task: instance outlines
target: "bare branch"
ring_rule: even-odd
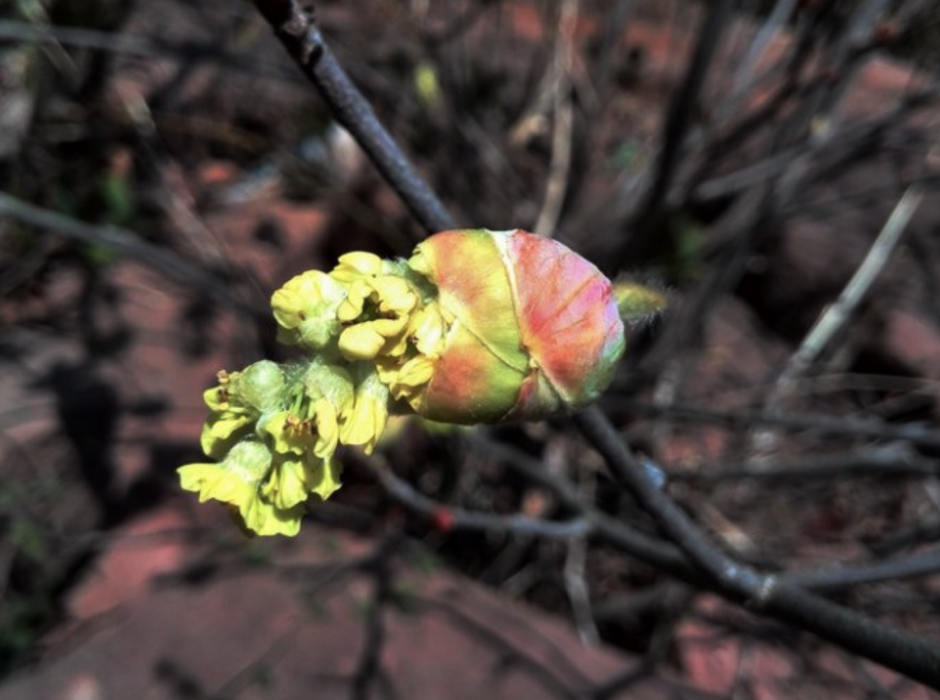
[[[257,311],[232,295],[221,280],[216,279],[204,269],[191,264],[182,258],[142,239],[132,231],[114,226],[98,226],[79,221],[30,204],[0,191],[0,215],[5,215],[26,224],[52,231],[60,235],[89,244],[99,245],[115,251],[150,268],[183,286],[199,291],[227,305],[249,312]]]
[[[376,476],[388,494],[410,510],[424,516],[431,520],[445,514],[450,528],[462,530],[510,533],[516,535],[534,536],[550,539],[560,539],[583,538],[591,533],[593,527],[587,518],[577,518],[567,521],[551,521],[532,518],[521,515],[504,516],[468,510],[438,502],[419,493],[405,481],[397,477],[383,460],[373,458]]]
[[[615,476],[655,518],[663,529],[710,579],[719,592],[752,608],[799,626],[854,652],[888,666],[935,688],[940,688],[940,647],[924,639],[882,625],[772,575],[762,574],[735,561],[724,553],[696,527],[675,502],[652,481],[600,411],[594,407],[576,416],[578,424],[605,458]]]
[[[571,73],[573,60],[573,38],[578,11],[578,0],[565,0],[562,6],[553,61],[553,116],[554,122],[551,157],[543,204],[536,221],[534,231],[549,237],[554,237],[561,214],[567,190],[572,157],[572,133],[574,122]]]
[[[351,81],[325,42],[311,15],[304,11],[297,0],[255,0],[256,7],[272,26],[279,38],[307,77],[318,89],[333,111],[334,116],[353,136],[382,175],[396,191],[423,227],[430,232],[456,228],[456,223],[430,188],[421,178],[377,118],[372,108]]]

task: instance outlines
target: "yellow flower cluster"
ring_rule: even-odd
[[[433,285],[407,261],[387,261],[368,253],[345,254],[332,272],[308,271],[290,280],[271,297],[280,342],[301,348],[312,357],[301,363],[281,365],[268,361],[257,362],[240,372],[219,373],[219,384],[203,395],[210,412],[201,437],[203,452],[217,462],[189,464],[178,469],[183,488],[198,493],[201,501],[217,500],[228,504],[239,522],[258,535],[296,535],[310,494],[325,500],[340,486],[340,466],[334,455],[340,444],[362,447],[371,453],[386,427],[390,408],[400,401],[405,411],[432,377],[433,363],[444,340],[444,324]]]

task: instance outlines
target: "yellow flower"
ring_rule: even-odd
[[[300,419],[287,412],[278,413],[266,421],[261,429],[273,445],[274,453],[274,465],[269,478],[262,489],[262,494],[277,508],[285,510],[303,503],[311,492],[325,499],[339,487],[339,466],[332,458],[338,444],[338,428],[335,408],[326,398],[318,398],[314,404],[315,418]]]
[[[370,370],[357,386],[354,401],[340,428],[339,440],[345,445],[362,445],[367,453],[371,453],[383,431],[388,419],[388,410],[389,392],[387,387],[383,384],[374,370]]]
[[[218,412],[212,411],[203,427],[200,437],[200,444],[204,453],[215,459],[220,459],[238,442],[249,434],[254,420],[253,416],[227,411]]]
[[[377,255],[366,252],[352,252],[339,257],[337,266],[331,271],[330,276],[339,282],[347,284],[363,278],[380,274],[383,268],[383,260]]]
[[[309,349],[322,349],[334,338],[340,327],[336,311],[348,293],[342,284],[321,271],[311,270],[294,277],[273,294],[271,302],[273,314],[279,325],[278,340],[289,345],[300,345]]]
[[[280,457],[262,489],[262,494],[275,508],[287,510],[305,502],[308,496],[305,460],[303,456]]]
[[[341,487],[340,477],[341,471],[341,464],[331,457],[319,461],[312,465],[308,466],[306,478],[309,491],[317,495],[324,500],[328,498]]]
[[[223,371],[218,374],[221,385],[203,392],[204,403],[210,408],[210,413],[203,427],[200,438],[200,443],[204,453],[209,456],[218,459],[224,456],[235,444],[249,433],[254,417],[249,407],[239,402],[237,394],[233,397],[230,391],[233,385],[231,378],[237,378],[239,373],[228,374]]]
[[[258,425],[258,433],[267,437],[275,453],[283,455],[292,454],[301,455],[308,451],[313,449],[317,441],[314,421],[310,419],[297,417],[289,411],[282,411],[262,418]]]
[[[363,312],[366,300],[375,292],[366,280],[354,280],[346,285],[347,296],[337,309],[337,319],[343,323],[348,323],[353,321],[359,317]]]
[[[418,296],[405,279],[397,276],[383,275],[375,278],[370,282],[378,301],[378,309],[380,314],[393,314],[397,316],[408,314],[418,304]]]
[[[280,509],[259,497],[250,501],[244,509],[240,509],[239,514],[245,527],[252,532],[261,536],[270,536],[277,535],[294,536],[298,534],[305,509],[302,503],[288,509]]]
[[[435,357],[440,353],[443,347],[446,333],[446,325],[438,302],[434,301],[426,305],[413,316],[410,335],[414,340],[414,344],[418,352],[425,356]]]
[[[381,355],[401,356],[407,347],[406,331],[410,324],[412,313],[419,304],[419,296],[407,281],[401,277],[389,275],[379,275],[364,281],[356,281],[350,288],[350,292],[338,313],[340,320],[347,323],[364,316],[361,321],[343,330],[339,338],[339,348],[345,359],[352,361],[372,360]],[[371,302],[371,307],[364,306],[366,301]],[[366,287],[369,291],[367,296],[363,293]]]
[[[223,371],[218,374],[219,385],[204,392],[204,401],[210,409],[210,414],[202,430],[201,443],[204,453],[219,460],[239,441],[250,434],[252,426],[262,413],[276,408],[283,399],[285,380],[283,372],[276,363],[264,360],[251,365],[241,372],[228,373]]]
[[[316,417],[317,441],[313,449],[315,455],[324,459],[329,459],[335,452],[338,444],[339,436],[337,409],[325,398],[316,399],[315,405]]]
[[[345,329],[340,336],[338,346],[345,359],[353,361],[374,359],[380,352],[387,340],[372,323],[361,323]]]
[[[392,397],[397,400],[405,399],[410,402],[431,379],[434,369],[434,363],[433,359],[423,355],[417,355],[402,364],[396,361],[378,364],[377,369],[381,381],[389,387]]]
[[[406,315],[398,318],[382,318],[357,324],[344,329],[339,339],[339,348],[344,357],[351,361],[375,359],[379,354],[388,354],[385,350],[388,345],[397,345],[408,325],[409,319]]]
[[[222,462],[216,464],[198,463],[182,466],[178,471],[183,489],[198,493],[200,502],[217,500],[230,505],[235,509],[246,527],[260,535],[286,534],[293,535],[298,533],[303,512],[302,503],[286,507],[281,507],[264,499],[262,484],[268,476],[271,468],[272,456],[265,444],[254,441],[243,441],[232,447]]]

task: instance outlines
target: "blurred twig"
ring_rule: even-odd
[[[553,97],[553,114],[552,151],[543,204],[536,221],[534,231],[549,237],[554,237],[561,214],[567,191],[572,157],[572,143],[574,119],[571,73],[573,66],[573,48],[575,27],[578,17],[578,0],[565,0],[562,5],[552,68],[554,83],[552,91]]]
[[[937,460],[919,456],[909,447],[909,443],[894,443],[865,450],[827,455],[810,455],[786,462],[769,462],[763,461],[749,462],[743,465],[697,466],[694,471],[669,472],[669,480],[674,481],[691,481],[713,484],[717,482],[747,479],[755,479],[767,482],[786,481],[802,484],[811,479],[854,478],[877,476],[940,476],[940,464]]]
[[[825,309],[779,376],[765,404],[764,410],[771,414],[778,412],[792,394],[794,381],[805,374],[836,336],[841,333],[856,311],[895,250],[910,220],[924,197],[924,190],[921,182],[915,182],[908,187],[896,205],[862,263],[834,303]],[[754,445],[759,454],[766,455],[777,443],[774,432],[765,428],[754,434]]]
[[[869,584],[935,575],[940,573],[940,550],[935,549],[930,551],[904,557],[866,563],[853,563],[840,568],[824,568],[812,571],[787,573],[786,579],[793,584],[822,591],[833,591],[863,584]]]
[[[512,534],[564,540],[588,536],[593,529],[587,518],[576,518],[566,521],[549,521],[521,515],[501,515],[472,511],[440,503],[422,495],[409,484],[395,475],[384,461],[374,457],[376,475],[386,492],[410,510],[432,520],[438,519],[446,521],[445,529],[464,530],[474,530],[498,533],[503,532]]]
[[[779,34],[780,30],[790,17],[797,4],[797,0],[777,0],[740,61],[732,82],[732,92],[719,108],[728,113],[733,113],[748,94],[753,82],[755,73],[761,58],[768,46]]]
[[[109,32],[85,28],[49,25],[45,26],[11,20],[0,20],[0,41],[14,41],[28,43],[60,45],[133,55],[145,58],[159,58],[168,57],[193,62],[208,61],[233,70],[283,79],[290,79],[292,75],[282,66],[239,54],[222,51],[214,45],[190,42],[175,42],[155,37]]]
[[[577,418],[580,427],[603,455],[617,478],[656,519],[663,529],[710,579],[719,592],[756,610],[801,627],[856,653],[879,662],[933,687],[940,688],[940,648],[926,640],[882,625],[782,580],[776,575],[762,574],[733,560],[704,535],[671,498],[651,480],[597,407],[581,412]]]
[[[700,406],[675,404],[668,406],[658,406],[647,402],[630,399],[611,398],[601,401],[603,405],[648,416],[661,417],[683,422],[706,422],[746,428],[755,425],[770,425],[790,431],[798,431],[827,436],[846,436],[872,438],[906,442],[919,446],[934,448],[940,447],[940,432],[928,423],[910,423],[903,425],[888,424],[877,420],[835,417],[831,415],[818,413],[783,413],[769,415],[759,410],[718,411]]]
[[[335,117],[353,136],[385,179],[389,182],[424,228],[430,232],[456,228],[456,224],[434,193],[421,178],[378,120],[372,108],[353,84],[325,42],[310,13],[304,10],[297,0],[254,0],[256,7],[272,26],[282,42],[307,77],[318,89],[333,111]]]
[[[652,241],[657,237],[662,208],[676,172],[689,128],[697,117],[701,93],[705,85],[709,67],[731,18],[734,0],[716,0],[709,5],[707,16],[700,31],[694,51],[687,64],[687,69],[682,84],[669,107],[660,141],[662,148],[658,156],[652,181],[632,225],[633,231],[623,248],[620,259],[634,264],[648,255]]]
[[[386,627],[384,619],[388,605],[394,600],[394,577],[391,561],[401,544],[400,537],[394,535],[380,543],[366,570],[372,576],[372,598],[366,611],[365,630],[365,637],[357,666],[352,679],[351,700],[368,700],[375,683],[382,678],[381,658],[386,636]]]
[[[243,311],[260,313],[260,309],[256,309],[237,298],[230,292],[222,280],[216,279],[206,270],[191,264],[182,258],[162,248],[147,242],[129,230],[109,225],[91,225],[24,202],[0,191],[0,216],[6,216],[26,224],[48,230],[60,235],[89,244],[100,245],[118,252],[150,268],[183,286],[203,293],[222,303]]]
[[[779,378],[776,390],[767,403],[767,408],[772,411],[780,397],[780,392],[786,390],[795,379],[803,375],[852,317],[872,285],[887,263],[911,218],[923,199],[924,193],[920,183],[911,184],[898,202],[865,258],[836,301],[827,308],[807,335]]]

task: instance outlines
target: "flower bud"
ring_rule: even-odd
[[[410,262],[412,268],[428,277],[438,290],[438,302],[447,330],[424,392],[411,404],[417,413],[433,420],[457,423],[492,422],[517,419],[536,419],[577,409],[596,399],[609,383],[625,347],[624,330],[610,281],[592,264],[558,242],[521,231],[495,232],[480,230],[439,232],[418,246]]]

